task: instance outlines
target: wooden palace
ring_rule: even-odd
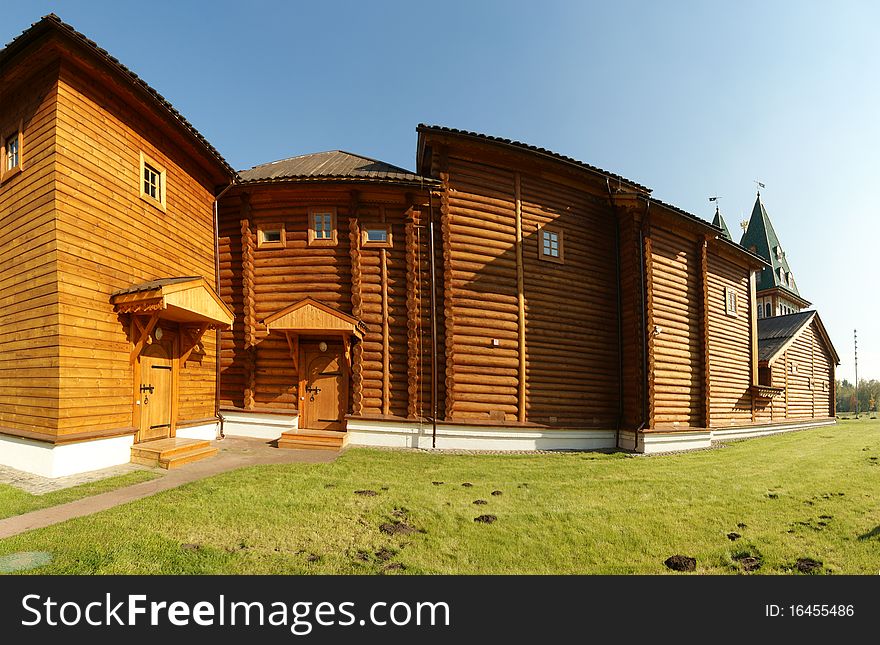
[[[577,160],[515,141],[439,126],[419,125],[415,172],[343,150],[300,155],[237,172],[161,95],[96,44],[50,14],[0,51],[0,285],[0,464],[54,478],[130,461],[172,467],[216,453],[215,440],[228,434],[259,437],[283,447],[324,448],[359,445],[507,450],[618,448],[650,452],[706,447],[716,438],[746,437],[833,423],[836,352],[818,316],[800,294],[760,195],[741,243],[733,241],[719,211],[712,223],[656,199],[645,186]]]

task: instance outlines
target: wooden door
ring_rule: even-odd
[[[301,364],[304,368],[300,384],[301,407],[300,427],[311,429],[338,430],[344,429],[344,416],[347,408],[348,376],[341,343],[322,342],[324,343],[303,345],[303,354]]]
[[[140,384],[139,393],[141,405],[138,441],[140,442],[170,437],[172,429],[173,393],[173,338],[167,337],[160,342],[152,342],[142,353],[140,359]]]

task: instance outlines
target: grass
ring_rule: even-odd
[[[154,479],[157,475],[148,471],[133,471],[133,472],[88,483],[40,495],[30,494],[10,485],[0,484],[0,519],[70,502],[81,498],[99,494],[118,488]]]
[[[479,456],[351,449],[331,464],[262,466],[227,473],[91,516],[0,541],[0,554],[37,549],[53,552],[53,562],[34,573],[169,574],[429,573],[520,574],[582,573],[601,574],[668,573],[663,560],[676,553],[697,558],[697,573],[732,574],[743,572],[742,555],[758,559],[758,573],[794,573],[798,559],[809,558],[822,563],[818,573],[877,574],[880,564],[880,422],[862,419],[828,427],[733,443],[716,450],[652,457],[589,453],[538,455]],[[413,533],[388,535],[379,526],[400,522],[417,529]],[[473,521],[481,513],[498,516],[492,525]],[[354,494],[358,490],[375,490],[375,496]],[[733,531],[742,535],[734,542],[726,536]]]

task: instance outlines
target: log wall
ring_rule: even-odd
[[[709,369],[709,402],[710,426],[715,428],[752,423],[752,397],[749,389],[752,384],[752,359],[750,351],[751,331],[749,284],[749,269],[718,254],[711,245],[707,257],[707,268],[708,288],[707,297]],[[732,289],[737,295],[738,310],[735,316],[726,313],[725,289]]]

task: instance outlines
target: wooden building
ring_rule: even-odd
[[[0,52],[0,135],[3,143],[0,182],[0,463],[52,477],[127,462],[133,442],[190,434],[213,439],[215,432],[215,329],[231,324],[231,313],[216,294],[213,211],[217,187],[230,183],[236,174],[220,156],[162,97],[98,46],[52,15],[31,27]]]
[[[201,135],[153,89],[98,46],[54,16],[47,16],[0,53],[0,463],[54,477],[133,460],[169,466],[215,452],[208,442],[221,433],[279,439],[279,447],[367,445],[505,449],[622,447],[646,452],[708,446],[713,437],[755,435],[833,422],[834,349],[815,311],[766,321],[759,296],[804,306],[760,198],[742,245],[731,240],[719,212],[714,225],[652,197],[650,189],[626,178],[544,149],[501,138],[436,126],[418,126],[416,172],[343,151],[302,155],[236,173]]]

